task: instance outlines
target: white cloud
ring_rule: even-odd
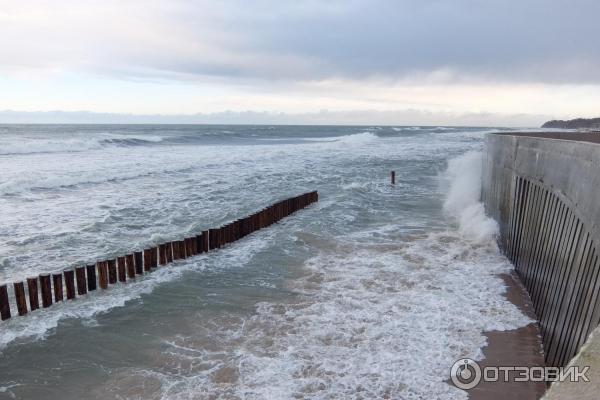
[[[457,0],[453,1],[425,0],[276,1],[208,0],[86,0],[22,1],[0,0],[0,108],[25,110],[86,109],[103,112],[182,113],[255,110],[272,110],[290,113],[310,113],[323,109],[388,111],[414,109],[437,113],[524,113],[562,117],[594,114],[600,101],[600,48],[595,36],[595,20],[600,13],[600,2],[589,0],[556,1],[530,0],[521,2]]]

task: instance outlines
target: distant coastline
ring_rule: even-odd
[[[542,128],[547,128],[570,129],[600,129],[600,118],[585,119],[583,118],[576,118],[578,119],[566,120],[553,120],[546,122],[542,125]]]

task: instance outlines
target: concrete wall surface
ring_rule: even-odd
[[[565,366],[577,353],[600,322],[600,211],[600,144],[589,141],[569,140],[550,135],[532,137],[525,134],[489,134],[486,139],[486,151],[484,155],[482,198],[488,213],[498,221],[500,228],[499,246],[511,261],[529,293],[539,321],[547,366]]]

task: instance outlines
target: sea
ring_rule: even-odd
[[[506,288],[499,275],[513,268],[496,246],[497,224],[486,216],[480,199],[482,152],[486,133],[510,129],[467,127],[167,125],[0,125],[0,285],[6,283],[12,297],[12,283],[43,273],[55,272],[130,253],[151,245],[185,237],[253,213],[274,202],[312,190],[319,191],[319,201],[277,223],[218,250],[174,263],[135,280],[19,317],[0,322],[0,399],[467,399],[467,393],[448,384],[451,365],[462,357],[482,359],[486,331],[515,329],[532,322],[504,297]],[[396,171],[396,184],[390,184],[390,171]]]

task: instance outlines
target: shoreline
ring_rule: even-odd
[[[495,331],[483,332],[489,342],[482,350],[485,358],[478,363],[483,368],[487,366],[545,366],[542,341],[539,332],[539,325],[531,302],[528,293],[514,270],[509,273],[499,275],[503,280],[506,286],[505,298],[518,307],[523,313],[536,321],[517,329],[506,331]],[[510,393],[511,398],[517,398],[521,400],[540,399],[546,391],[546,384],[542,382],[514,382],[514,374],[509,374],[509,380],[505,382],[482,382],[476,387],[467,392],[470,400],[502,400]]]

